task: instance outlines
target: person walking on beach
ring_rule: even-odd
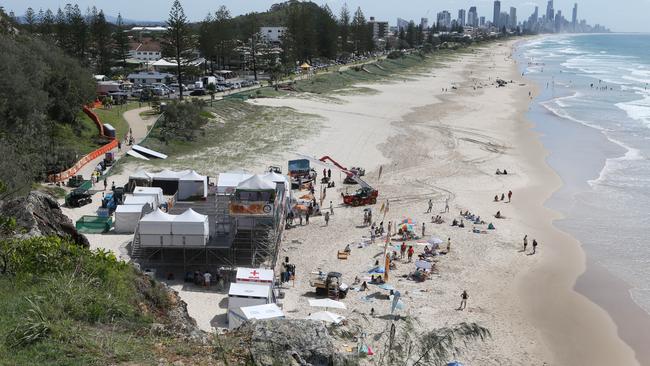
[[[425,223],[422,223],[422,237],[426,236],[425,235]]]
[[[400,250],[400,258],[403,259],[404,259],[405,254],[407,249],[406,243],[404,241],[401,245]]]
[[[459,308],[461,311],[465,309],[466,307],[468,297],[469,297],[466,290],[464,290],[461,295],[461,302]]]
[[[324,216],[325,221],[326,225],[327,226],[328,226],[330,218],[329,212],[326,212]]]
[[[108,179],[104,178],[103,182],[104,188],[104,192],[107,188],[107,180]]]
[[[430,213],[432,212],[433,202],[432,204],[432,199],[429,199],[428,204],[428,211],[427,209],[426,213]]]
[[[509,203],[511,202],[512,192],[513,191],[509,191],[508,194],[508,203]]]
[[[523,239],[523,252],[526,252],[527,247],[528,243],[527,235],[525,235]]]
[[[450,210],[449,203],[449,198],[448,196],[445,200],[445,213],[449,213],[449,208]]]
[[[451,252],[450,251],[451,244],[451,240],[452,239],[448,238],[447,245],[447,253]]]
[[[505,199],[505,194],[502,193],[500,200],[500,201],[504,201]]]
[[[308,211],[305,216],[305,222],[307,226],[309,223],[310,214],[309,211]]]
[[[412,258],[414,253],[414,249],[412,245],[410,247],[409,245],[408,252],[408,261],[411,262],[412,260]]]
[[[533,239],[532,246],[533,246],[533,250],[532,254],[536,254],[536,248],[538,244],[536,240],[537,239]]]
[[[327,175],[328,179],[331,179],[331,169],[328,169],[327,171]]]
[[[333,203],[334,202],[330,201],[330,215],[333,216],[334,214]]]

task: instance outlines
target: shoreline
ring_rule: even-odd
[[[562,179],[546,160],[550,153],[541,140],[541,133],[536,130],[536,122],[525,117],[527,128],[521,133],[529,136],[529,149],[534,148],[535,152],[529,152],[528,161],[541,172],[540,180],[544,180],[544,175],[552,180],[549,184],[528,188],[526,194],[537,199],[532,212],[520,211],[522,216],[532,223],[544,216],[545,223],[538,227],[540,238],[552,248],[551,255],[528,272],[523,272],[518,282],[519,290],[526,302],[530,318],[542,332],[551,349],[555,350],[555,358],[559,364],[573,364],[607,365],[616,363],[629,364],[638,364],[634,350],[619,335],[619,330],[610,313],[603,309],[598,303],[587,297],[577,289],[578,281],[588,272],[587,254],[582,245],[577,239],[555,226],[554,222],[562,217],[561,213],[547,207],[547,203],[564,185]],[[544,303],[542,295],[548,291],[560,296]],[[536,89],[531,103],[535,102],[539,87],[535,81],[526,78]]]
[[[609,136],[602,127],[595,126],[590,123],[561,115],[546,105],[549,101],[565,98],[555,95],[550,99],[540,100],[537,109],[543,110],[559,122],[551,122],[565,129],[557,131],[557,127],[545,128],[550,132],[564,133],[572,137],[579,130],[581,135],[594,136],[585,139],[590,142],[580,144],[581,154],[586,160],[588,153],[597,156],[598,166],[593,166],[576,168],[579,173],[572,172],[568,182],[564,182],[543,205],[558,213],[558,217],[553,220],[553,226],[558,230],[572,237],[582,251],[584,267],[577,277],[573,289],[606,312],[613,322],[618,335],[634,352],[637,364],[647,364],[650,360],[650,352],[645,345],[650,337],[650,315],[634,300],[630,291],[633,287],[598,263],[580,240],[558,222],[565,219],[561,202],[567,199],[573,199],[577,191],[593,187],[593,182],[601,179],[610,161],[625,157],[636,150]],[[556,155],[547,162],[551,167],[555,164],[557,169],[559,157],[566,153],[557,142],[552,146],[548,146],[549,138],[542,142],[549,155]],[[579,159],[574,158],[568,163],[564,162],[559,171],[566,176],[566,169],[571,163],[575,164]],[[548,123],[537,111],[532,117]],[[523,56],[517,60],[524,62]],[[542,80],[531,80],[536,83]],[[576,94],[575,90],[570,94]]]

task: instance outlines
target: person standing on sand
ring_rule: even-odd
[[[538,244],[536,240],[537,239],[533,239],[532,246],[533,246],[533,250],[532,254],[536,254],[536,248]]]
[[[422,226],[422,237],[426,236],[425,235],[425,224],[423,221]]]
[[[331,179],[331,169],[328,169],[327,171],[327,175],[328,179]]]
[[[525,235],[523,239],[523,252],[526,252],[527,247],[528,243],[527,235]]]
[[[404,259],[405,254],[407,249],[406,243],[404,241],[401,245],[400,250],[400,258],[403,259]]]
[[[326,212],[324,216],[325,221],[326,225],[327,226],[328,226],[330,218],[330,216],[328,212]]]
[[[305,222],[307,226],[309,223],[310,214],[309,211],[308,211],[305,216]]]
[[[409,245],[408,252],[408,261],[411,262],[412,260],[412,258],[414,253],[414,249],[412,245],[410,247]]]
[[[333,216],[334,214],[333,206],[333,202],[331,200],[330,203],[330,215]]]
[[[502,193],[500,200],[500,201],[504,201],[505,199],[505,194]]]
[[[445,200],[445,213],[449,213],[450,208],[449,207],[449,198],[448,196]]]
[[[107,188],[107,180],[108,179],[104,178],[103,182],[104,188],[104,192]]]
[[[428,211],[427,209],[426,213],[430,213],[432,212],[433,202],[432,204],[432,199],[429,199],[428,204]]]
[[[466,307],[468,297],[469,297],[466,290],[465,289],[461,295],[461,301],[460,305],[459,310],[464,310]]]
[[[511,202],[512,192],[513,191],[509,191],[508,194],[508,203],[509,203]]]
[[[451,243],[451,240],[449,236],[447,243],[447,253],[451,252],[450,251]]]

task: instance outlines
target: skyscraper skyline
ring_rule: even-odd
[[[498,27],[500,26],[499,22],[501,14],[501,3],[499,0],[495,0],[494,2],[493,15],[493,24]]]

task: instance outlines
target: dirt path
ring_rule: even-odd
[[[142,141],[146,136],[150,126],[157,120],[154,118],[143,119],[140,115],[140,113],[148,111],[152,108],[147,106],[147,107],[138,108],[127,111],[123,115],[131,130],[136,144]],[[96,166],[104,159],[104,156],[102,155],[86,164],[77,174],[83,175],[83,177],[89,179]],[[130,147],[123,143],[121,151],[114,149],[111,151],[117,154],[118,159],[131,149]]]

